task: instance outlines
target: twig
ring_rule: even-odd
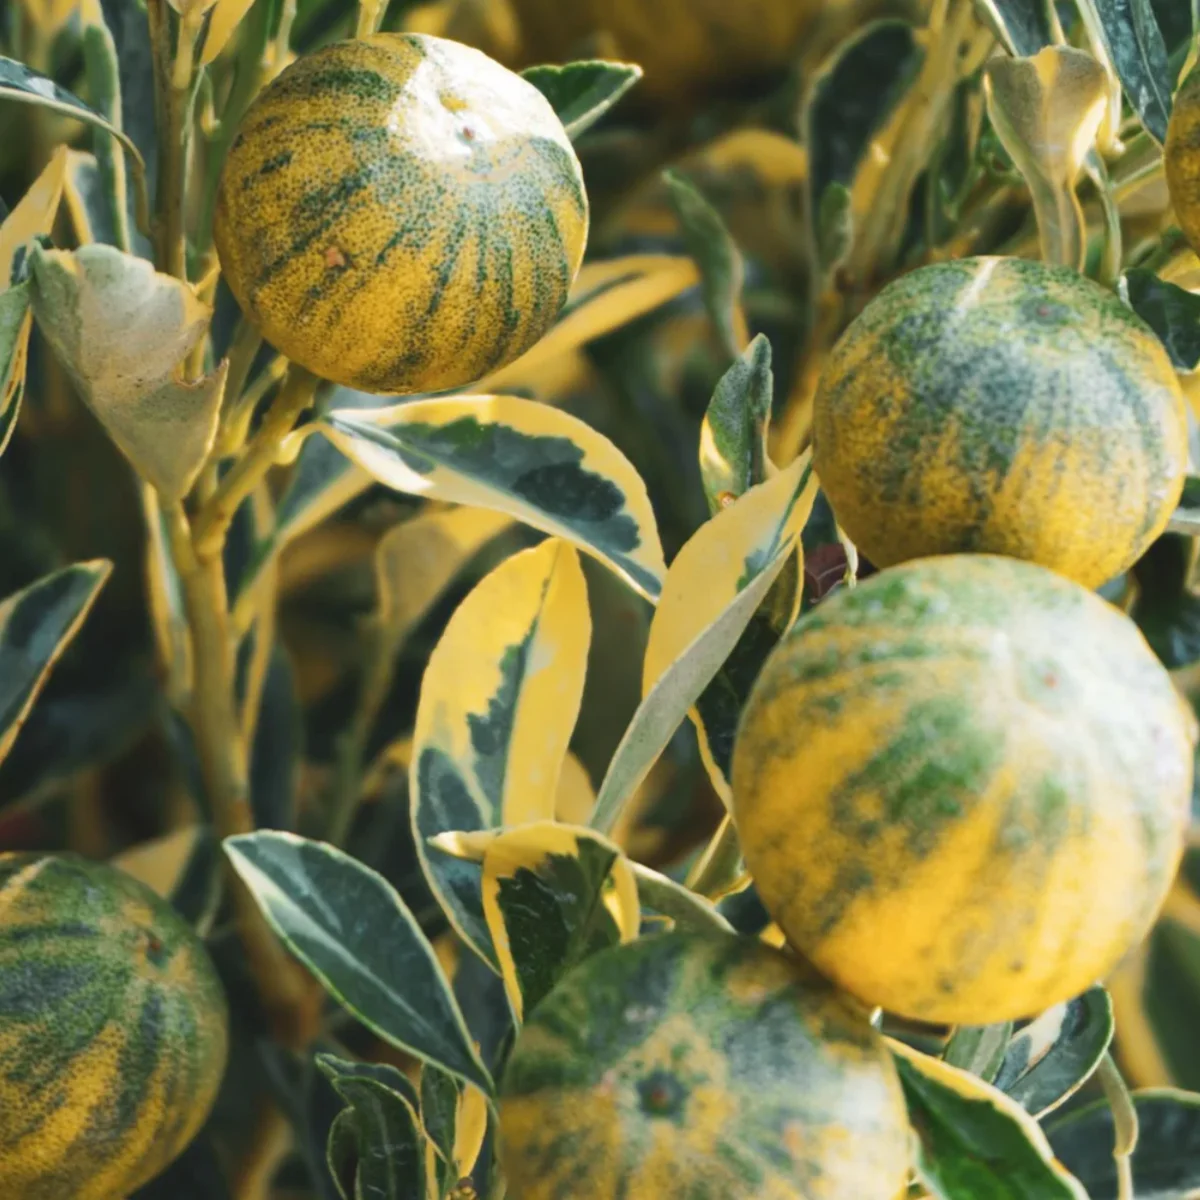
[[[241,502],[250,496],[274,464],[280,442],[291,431],[297,420],[312,403],[319,380],[306,370],[292,363],[285,382],[258,430],[247,445],[243,455],[222,481],[197,518],[194,535],[197,554],[206,558],[218,553]]]
[[[235,648],[229,629],[226,589],[220,553],[198,555],[182,504],[176,503],[165,509],[168,545],[180,579],[193,648],[193,683],[188,712],[215,830],[221,839],[254,830],[249,800],[247,750],[235,709]],[[303,1046],[315,1035],[319,1022],[320,994],[313,980],[291,959],[269,929],[251,893],[228,864],[226,874],[239,934],[271,1027],[284,1045]]]

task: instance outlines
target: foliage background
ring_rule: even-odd
[[[806,408],[823,350],[888,276],[922,261],[974,252],[1038,253],[1037,191],[1064,186],[1036,131],[1001,137],[983,102],[982,66],[996,43],[1028,56],[1049,40],[1050,10],[1032,0],[936,6],[951,30],[930,38],[921,7],[901,5],[798,57],[792,69],[663,107],[631,95],[578,140],[594,210],[589,262],[568,318],[530,359],[489,382],[490,391],[534,398],[580,418],[619,448],[646,483],[667,563],[727,501],[698,448],[715,387],[735,361],[738,422],[769,394],[774,456],[785,464],[804,441]],[[0,595],[9,595],[67,564],[104,557],[116,567],[0,765],[0,850],[69,848],[92,858],[114,858],[163,889],[205,934],[233,1001],[235,1052],[211,1128],[144,1197],[336,1196],[324,1148],[341,1100],[308,1051],[300,1056],[271,1036],[220,889],[220,856],[170,658],[154,631],[173,628],[149,607],[145,491],[39,331],[31,339],[18,420],[0,466]],[[254,826],[321,837],[337,829],[351,854],[392,883],[440,953],[475,1038],[494,1047],[507,1025],[501,981],[456,947],[420,869],[410,829],[407,765],[422,676],[453,612],[489,570],[541,536],[504,518],[449,523],[444,508],[354,474],[330,442],[314,436],[258,500],[239,509],[223,559],[228,579],[271,577],[279,611],[259,619],[242,660]],[[1167,207],[1153,95],[1164,96],[1159,63],[1138,39],[1113,55],[1126,83],[1159,72],[1152,98],[1118,122],[1126,148],[1080,188],[1088,271],[1116,282],[1168,342],[1194,401],[1200,341],[1200,263],[1181,243]],[[149,196],[161,196],[163,108],[155,92],[151,28],[141,0],[0,0],[0,49],[118,120],[146,163]],[[1200,851],[1193,849],[1153,939],[1113,984],[1120,1066],[1133,1086],[1200,1088]],[[207,20],[244,19],[200,83],[191,188],[183,211],[190,235],[187,274],[204,291],[213,263],[207,231],[217,164],[247,93],[248,63],[280,67],[289,57],[353,32],[359,9],[350,0],[225,0]],[[128,224],[131,249],[149,256],[152,247],[111,200],[121,157],[109,136],[29,99],[12,64],[0,69],[0,192],[6,216],[66,144],[64,199],[47,231],[56,247],[118,240]],[[639,703],[653,607],[603,566],[583,558],[593,634],[559,815],[581,822]],[[631,859],[681,879],[718,830],[724,809],[691,722],[682,723],[613,835]],[[1127,607],[1185,690],[1200,691],[1200,598],[1192,591],[1198,499],[1109,596]],[[519,32],[500,0],[387,6],[386,27],[448,32],[523,66]],[[1193,20],[1182,0],[1095,5],[1113,30],[1156,21],[1172,80],[1187,56]],[[820,495],[804,528],[803,606],[839,585],[850,564]],[[1184,1136],[1146,1101],[1144,1160],[1180,1162],[1169,1188],[1200,1187],[1200,1151],[1167,1155],[1163,1145],[1200,1144],[1200,1119],[1190,1110]],[[328,1009],[317,1046],[411,1070],[414,1062],[337,1008]],[[750,632],[702,711],[711,735],[729,727],[757,660]],[[251,411],[271,401],[283,371],[268,346],[244,363]],[[212,297],[212,362],[237,351],[237,309],[220,286]],[[749,933],[768,924],[751,892],[723,899],[723,915]],[[1116,205],[1124,235],[1120,262],[1106,261],[1104,197]],[[324,412],[378,407],[378,399],[340,389],[322,399]],[[1040,127],[1082,115],[1046,86]],[[882,179],[870,171],[867,148],[882,137],[898,152]],[[937,1044],[930,1030],[895,1030],[926,1049]],[[1061,3],[1062,22],[1083,42],[1071,4]],[[912,100],[932,80],[935,111]],[[1072,1103],[1101,1094],[1094,1079]]]

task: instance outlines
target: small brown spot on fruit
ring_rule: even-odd
[[[340,269],[345,269],[349,264],[346,256],[339,246],[331,245],[324,250],[324,260],[326,268],[331,270]]]

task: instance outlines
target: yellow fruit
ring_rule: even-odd
[[[389,393],[431,392],[461,386],[515,359],[541,337],[558,315],[582,259],[589,217],[581,172],[569,140],[548,102],[535,88],[472,48],[430,36],[382,34],[329,46],[294,62],[260,94],[245,117],[220,176],[214,236],[225,278],[246,314],[278,350],[318,376],[362,390]]]
[[[1080,993],[1105,975],[1148,930],[1172,882],[1182,851],[1191,793],[1194,722],[1133,622],[1094,594],[1036,565],[1002,557],[962,555],[927,559],[892,568],[824,601],[801,620],[764,666],[742,717],[732,767],[733,809],[743,851],[764,903],[796,948],[860,1001],[915,1019],[980,1025],[1030,1015]]]
[[[228,1039],[226,1002],[219,980],[201,942],[172,907],[139,882],[112,867],[67,856],[0,854],[0,1200],[120,1200],[160,1173],[191,1142],[207,1118],[224,1073]]]
[[[1187,467],[1187,418],[1183,394],[1167,353],[1153,332],[1113,294],[1068,269],[1019,259],[975,258],[920,268],[886,287],[839,340],[822,375],[814,404],[814,467],[842,528],[872,562],[881,567],[925,555],[964,552],[996,553],[1032,560],[1093,588],[1126,570],[1162,531],[1180,498]]]
[[[812,970],[753,939],[677,932],[652,936],[598,953],[569,973],[533,1011],[516,1042],[502,1081],[499,1151],[510,1195],[528,1200],[840,1200],[890,1200],[904,1193],[908,1170],[907,1117],[899,1081],[889,1054],[861,1011]]]
[[[1200,64],[1189,72],[1176,94],[1164,151],[1164,161],[1170,196],[1178,222],[1192,248],[1200,254]]]

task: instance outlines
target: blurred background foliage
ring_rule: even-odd
[[[888,278],[912,265],[977,252],[1036,253],[1038,232],[1028,190],[983,104],[982,69],[999,36],[1027,55],[1039,49],[1050,13],[1034,0],[970,4],[933,4],[942,31],[929,35],[929,0],[829,0],[790,57],[738,60],[729,46],[705,44],[686,70],[666,54],[677,28],[662,14],[663,61],[578,144],[594,212],[589,262],[644,255],[651,265],[623,289],[598,274],[589,317],[603,333],[493,381],[493,388],[536,398],[574,413],[615,442],[647,482],[668,562],[710,513],[695,451],[713,389],[749,335],[765,334],[773,348],[772,405],[778,462],[804,443],[807,405],[824,349]],[[162,889],[206,931],[234,1002],[235,1054],[210,1131],[145,1197],[217,1198],[280,1165],[274,1197],[334,1196],[324,1162],[325,1131],[341,1103],[320,1074],[267,1042],[224,909],[214,906],[218,847],[206,825],[187,733],[169,705],[171,681],[160,676],[146,599],[142,499],[132,474],[39,336],[33,337],[20,421],[0,467],[0,596],[70,562],[106,556],[118,567],[0,768],[0,850],[69,848],[93,858],[115,858]],[[254,690],[252,800],[258,826],[322,836],[333,796],[355,779],[363,796],[347,838],[350,851],[392,881],[435,938],[445,927],[418,870],[407,813],[407,750],[423,668],[453,609],[491,566],[538,536],[503,519],[456,530],[435,519],[441,510],[353,477],[329,443],[311,438],[296,465],[275,475],[275,517],[288,536],[265,550],[253,511],[241,511],[226,557],[227,573],[276,570],[280,603],[272,639],[247,656],[245,685]],[[298,54],[354,32],[353,0],[220,0],[205,24],[207,70],[198,92],[189,276],[205,285],[214,262],[207,234],[218,164],[254,88]],[[1200,1084],[1200,836],[1153,938],[1113,984],[1121,1065],[1135,1087]],[[100,17],[111,35],[120,72],[121,122],[153,173],[157,155],[151,44],[142,0],[0,0],[0,49],[104,111],[104,77],[92,40]],[[640,697],[650,607],[606,570],[584,561],[595,630],[563,813],[584,813]],[[113,236],[103,179],[107,137],[54,110],[7,102],[0,79],[0,215],[5,215],[66,144],[66,189],[52,237],[60,247]],[[604,30],[554,22],[577,11],[569,1],[447,0],[423,4],[394,0],[383,27],[437,33],[474,44],[511,67],[611,53]],[[683,725],[618,833],[633,858],[679,875],[716,829],[724,810],[701,760],[692,724]],[[1128,607],[1183,688],[1200,700],[1200,599],[1193,587],[1197,540],[1186,529],[1169,533],[1106,595]],[[1182,287],[1200,289],[1200,265],[1172,228],[1158,145],[1126,116],[1118,121],[1125,148],[1107,167],[1124,237],[1122,269],[1150,266]],[[819,498],[805,534],[805,604],[839,586],[848,565],[827,508]],[[1193,30],[1186,0],[1151,0],[1174,78],[1182,68]],[[500,983],[467,956],[455,984],[469,1018],[485,1013]],[[1103,189],[1082,186],[1091,273],[1105,273]],[[349,1051],[409,1065],[347,1018],[334,1017],[330,1030]],[[266,346],[248,370],[252,397],[268,400],[282,372]],[[1169,313],[1192,403],[1200,338],[1189,352],[1188,325]],[[237,318],[231,296],[217,288],[213,340],[223,353]],[[747,931],[766,923],[750,893],[725,904]],[[341,390],[329,407],[374,406],[378,399]],[[1082,38],[1071,0],[1058,2],[1062,26]]]

